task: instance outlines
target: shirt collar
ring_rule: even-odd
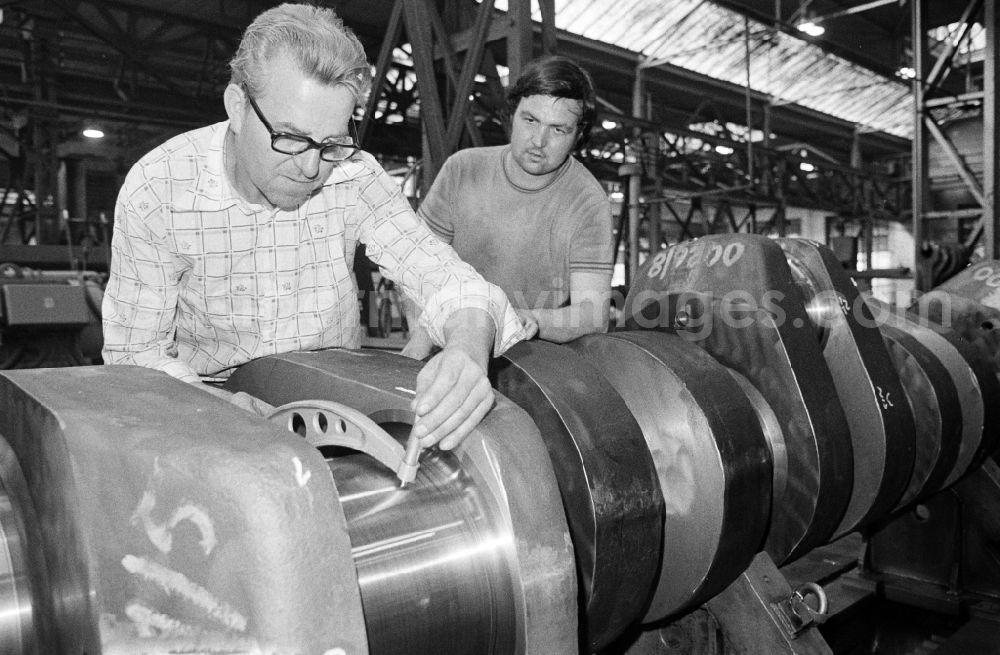
[[[210,138],[204,149],[199,153],[201,161],[197,176],[184,194],[180,195],[174,202],[175,209],[197,211],[217,211],[226,209],[242,201],[226,176],[224,162],[224,148],[225,138],[229,128],[229,120],[211,126]]]

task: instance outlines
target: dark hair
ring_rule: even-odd
[[[586,143],[596,116],[596,98],[593,83],[589,73],[572,60],[565,57],[552,55],[530,61],[514,84],[508,89],[506,103],[506,120],[510,122],[522,98],[536,95],[540,95],[579,100],[582,105],[582,114],[578,122],[579,136],[576,145],[577,149]]]

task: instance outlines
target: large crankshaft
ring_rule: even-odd
[[[622,329],[565,344],[520,343],[495,362],[489,376],[498,391],[497,406],[455,452],[427,451],[413,483],[401,489],[395,473],[413,417],[410,408],[420,363],[387,352],[334,350],[272,356],[243,365],[226,383],[227,390],[251,394],[275,407],[270,416],[256,416],[157,372],[131,367],[86,367],[0,373],[0,650],[5,653],[244,653],[346,655],[413,653],[522,655],[638,652],[644,625],[663,625],[718,597],[762,556],[784,564],[852,531],[867,531],[957,483],[996,448],[1000,387],[987,345],[923,315],[896,310],[861,295],[829,252],[813,242],[725,234],[678,245],[648,259],[629,292]]]

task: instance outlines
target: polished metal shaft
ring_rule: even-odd
[[[366,620],[371,655],[415,653],[496,654],[516,652],[516,623],[510,558],[513,548],[511,534],[500,526],[496,502],[460,469],[453,455],[436,451],[424,453],[417,480],[401,489],[395,474],[365,455],[353,454],[328,458],[346,515]]]
[[[0,479],[0,653],[7,655],[20,655],[34,652],[32,598],[30,592],[27,567],[24,556],[25,541],[23,530],[11,499]]]

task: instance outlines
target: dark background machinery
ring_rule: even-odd
[[[375,91],[360,117],[365,146],[393,173],[413,180],[409,192],[417,201],[445,157],[458,147],[502,141],[502,84],[532,56],[555,51],[576,58],[593,73],[600,97],[600,119],[590,149],[579,154],[612,193],[622,194],[620,236],[629,274],[661,244],[712,232],[758,232],[781,236],[795,229],[787,209],[797,207],[827,212],[835,224],[849,226],[871,275],[911,277],[931,248],[924,241],[953,243],[995,257],[994,166],[996,16],[991,3],[876,0],[735,0],[659,4],[637,1],[604,7],[589,0],[475,3],[458,0],[340,0],[329,2],[358,33],[377,71]],[[121,176],[138,157],[177,132],[225,118],[219,100],[228,76],[226,66],[245,24],[272,2],[249,0],[222,3],[174,2],[167,6],[146,0],[4,0],[0,7],[0,172],[4,187],[0,208],[1,246],[74,244],[89,247],[88,265],[99,270],[100,243],[109,224]],[[641,53],[556,28],[555,14],[591,16],[595,23],[648,21],[674,4],[688,7],[672,24],[651,23],[705,61],[719,57],[714,77],[664,60],[645,61]],[[875,227],[887,221],[905,223],[913,233],[917,258],[912,269],[870,272]],[[885,92],[912,99],[912,123],[898,131],[870,126],[879,117],[857,99]],[[777,61],[772,75],[816,81],[797,98],[760,90],[764,80],[748,74],[750,62]],[[866,73],[864,88],[829,88],[830,56]],[[809,37],[797,28],[808,18],[826,26],[822,37]],[[77,266],[57,248],[44,257],[68,269]],[[838,102],[862,109],[855,120],[839,117]],[[86,127],[101,127],[106,137],[96,141],[79,136]],[[13,252],[1,252],[0,261],[32,266]],[[695,26],[708,36],[702,42],[683,41]],[[910,68],[923,83],[900,76]]]

